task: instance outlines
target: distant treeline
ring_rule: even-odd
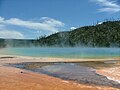
[[[34,42],[33,44],[34,40],[22,39],[0,39],[0,48],[9,47],[30,47],[34,45]]]
[[[33,46],[47,46],[51,47],[55,46],[62,47],[73,47],[77,46],[90,47],[120,47],[120,21],[106,21],[108,22],[104,22],[100,24],[97,24],[93,26],[85,26],[80,28],[74,29],[76,30],[68,31],[60,32],[53,34],[49,36],[43,36],[38,39],[34,40],[24,40],[10,39],[12,40],[8,39],[9,40],[0,39],[0,47],[4,47],[9,46],[14,47]]]
[[[6,47],[6,44],[4,39],[0,39],[0,48]]]

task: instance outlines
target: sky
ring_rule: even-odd
[[[107,19],[119,19],[120,17],[120,0],[0,0],[0,38],[17,39],[35,39],[41,36],[42,36],[46,35],[47,36],[54,33],[62,31],[67,31],[75,29],[79,27],[96,24],[96,22],[99,22],[100,23],[106,20]]]

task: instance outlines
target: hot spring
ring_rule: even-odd
[[[20,48],[7,48],[0,50],[0,54],[9,55],[27,56],[38,57],[50,57],[65,58],[101,58],[116,57],[120,57],[120,48],[82,48],[78,47],[72,48],[65,48],[67,47],[62,48],[52,47],[53,48],[45,47],[29,47],[31,48],[26,47],[22,48],[24,47]]]

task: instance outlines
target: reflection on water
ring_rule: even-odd
[[[31,70],[35,72],[43,73],[48,75],[60,78],[68,80],[71,80],[81,83],[93,84],[98,85],[110,86],[120,88],[120,84],[114,81],[110,80],[109,80],[104,76],[99,75],[95,73],[95,69],[93,69],[93,68],[82,65],[80,64],[82,63],[50,63],[49,65],[49,63],[42,65],[42,63],[22,63],[20,64],[16,64],[12,65],[12,66],[20,68],[25,68],[23,69]],[[33,66],[36,65],[38,66]]]
[[[48,47],[44,48],[32,47],[30,48],[8,48],[4,49],[4,52],[2,51],[3,54],[20,55],[23,56],[28,56],[43,57],[56,57],[71,58],[96,58],[111,57],[120,57],[120,48],[77,48],[79,47],[73,48],[54,48],[56,47],[52,48],[46,48]]]

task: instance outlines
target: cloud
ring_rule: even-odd
[[[6,26],[2,24],[1,25],[0,23],[0,28],[2,28]]]
[[[0,30],[0,38],[11,39],[24,39],[24,35],[22,33],[12,30]]]
[[[4,18],[2,17],[0,17],[0,22],[3,22],[4,20]]]
[[[120,6],[117,2],[116,0],[90,0],[93,2],[97,2],[95,3],[101,6],[101,8],[97,10],[101,11],[99,12],[110,12],[115,13],[116,12],[120,12]]]
[[[103,24],[103,22],[99,22],[98,25],[101,24]]]
[[[76,29],[76,27],[70,27],[71,31],[72,30]]]
[[[49,35],[53,33],[58,32],[62,30],[63,27],[64,29],[65,24],[62,22],[58,20],[51,18],[47,17],[43,17],[36,21],[28,20],[24,20],[17,18],[13,18],[7,19],[3,17],[0,17],[0,38],[13,38],[18,39],[22,38],[20,39],[27,37],[25,38],[30,38],[37,37],[41,35]],[[24,28],[21,30],[24,34],[24,35],[20,32],[20,28]],[[28,33],[26,33],[26,30],[28,30]],[[23,31],[24,29],[25,31],[25,32]]]
[[[6,27],[4,25],[0,24],[0,38],[13,39],[24,39],[25,37],[23,34],[15,30],[6,29]]]
[[[43,20],[43,23],[54,27],[60,27],[65,26],[63,25],[65,24],[60,21],[47,17],[42,17],[41,20]]]
[[[58,32],[60,27],[63,27],[64,25],[65,24],[60,21],[47,17],[42,17],[39,22],[32,21],[28,21],[17,18],[14,18],[6,19],[2,17],[0,17],[0,23],[6,25],[13,25],[23,27],[30,29],[36,30],[40,30],[54,32]]]

